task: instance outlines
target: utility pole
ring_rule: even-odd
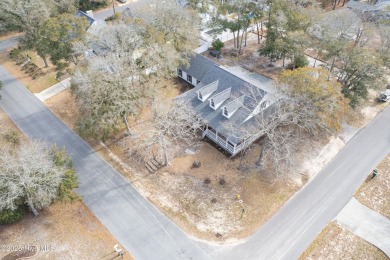
[[[114,15],[116,13],[114,4],[114,0],[112,0],[112,3]]]

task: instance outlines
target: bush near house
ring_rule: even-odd
[[[224,43],[219,39],[217,39],[213,41],[212,44],[212,48],[216,50],[220,50],[219,51],[224,47]]]
[[[117,13],[113,14],[113,15],[106,18],[105,21],[109,22],[110,21],[114,21],[123,19],[122,18],[122,14],[120,13]]]

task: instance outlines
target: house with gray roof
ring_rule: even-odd
[[[230,154],[233,156],[247,147],[254,141],[260,137],[260,135],[253,135],[255,129],[260,127],[259,122],[254,116],[260,112],[268,111],[278,99],[270,90],[272,83],[271,79],[258,74],[255,77],[261,77],[262,82],[255,84],[256,79],[248,80],[217,64],[202,55],[196,54],[190,61],[189,67],[179,67],[177,76],[193,85],[194,88],[180,95],[176,99],[186,102],[197,113],[202,117],[204,123],[203,132],[203,137],[207,137]]]
[[[360,13],[364,15],[365,17],[366,18],[374,20],[383,19],[390,19],[390,0],[379,0],[374,4],[370,4],[366,2],[360,1],[350,0],[346,5],[346,7],[352,10]]]

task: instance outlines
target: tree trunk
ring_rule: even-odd
[[[283,54],[282,57],[283,58],[282,61],[282,67],[286,66],[285,65],[285,54]]]
[[[234,48],[236,48],[236,42],[235,37],[236,39],[235,34],[235,33],[233,30],[232,34],[233,32],[233,36]]]
[[[246,29],[245,34],[244,48],[245,47],[247,46],[247,33],[248,33]]]
[[[42,56],[40,57],[43,59],[45,66],[46,69],[48,67],[48,63],[46,57]]]
[[[337,0],[334,0],[334,4],[332,10],[335,10],[337,2]]]
[[[246,31],[244,29],[241,36],[241,38],[239,46],[239,54],[241,54],[241,50],[244,37],[244,35]]]
[[[236,41],[237,39],[236,48],[239,49],[240,49],[239,45],[240,39],[240,30],[237,31],[237,36]]]
[[[123,118],[126,128],[127,132],[126,134],[127,136],[131,136],[131,132],[128,122],[127,113],[123,113]]]
[[[317,53],[317,54],[314,59],[315,59],[313,66],[313,68],[315,68],[317,60],[319,56],[319,53]]]
[[[168,164],[168,160],[167,153],[165,145],[164,139],[165,138],[161,137],[161,146],[164,158],[164,165],[167,166]]]
[[[343,2],[342,6],[344,6],[346,1],[347,0],[343,0]]]
[[[260,27],[261,25],[261,39],[260,37],[261,41],[263,37],[263,23],[262,21]]]
[[[259,157],[256,163],[256,165],[260,168],[258,169],[262,169],[262,168],[264,164],[264,155],[263,148],[262,146]]]
[[[260,24],[256,23],[257,28],[257,32],[258,44],[260,44],[260,34],[259,25]]]
[[[38,211],[36,210],[32,202],[32,201],[31,197],[28,197],[27,202],[28,205],[30,209],[35,217],[39,215]]]

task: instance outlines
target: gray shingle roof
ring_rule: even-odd
[[[212,65],[204,74],[200,84],[194,88],[177,97],[179,99],[186,101],[196,112],[200,114],[204,121],[210,126],[226,137],[229,137],[229,140],[237,143],[246,137],[245,134],[249,128],[254,127],[258,124],[254,118],[245,121],[254,110],[260,100],[265,96],[267,92],[234,75],[216,64],[210,63],[211,61],[201,55],[197,55],[193,57],[196,61],[190,60],[190,68],[191,72],[196,71],[202,71],[203,69],[198,70],[193,66],[200,64]],[[209,96],[204,102],[200,101],[197,97],[197,92],[209,84],[216,82],[218,80],[218,85],[214,95]],[[209,106],[209,100],[212,98],[216,98],[224,102],[215,110]],[[233,112],[236,108],[236,112],[229,118],[225,117],[222,113],[222,109],[226,104]],[[256,102],[251,98],[252,94],[249,94],[251,88],[255,88]],[[234,101],[238,103],[236,105]]]
[[[181,69],[181,70],[194,77],[198,80],[201,81],[208,71],[211,68],[215,66],[220,66],[207,58],[199,54],[196,54],[195,56],[190,59],[190,62],[189,67],[186,67],[182,66],[178,68]]]

